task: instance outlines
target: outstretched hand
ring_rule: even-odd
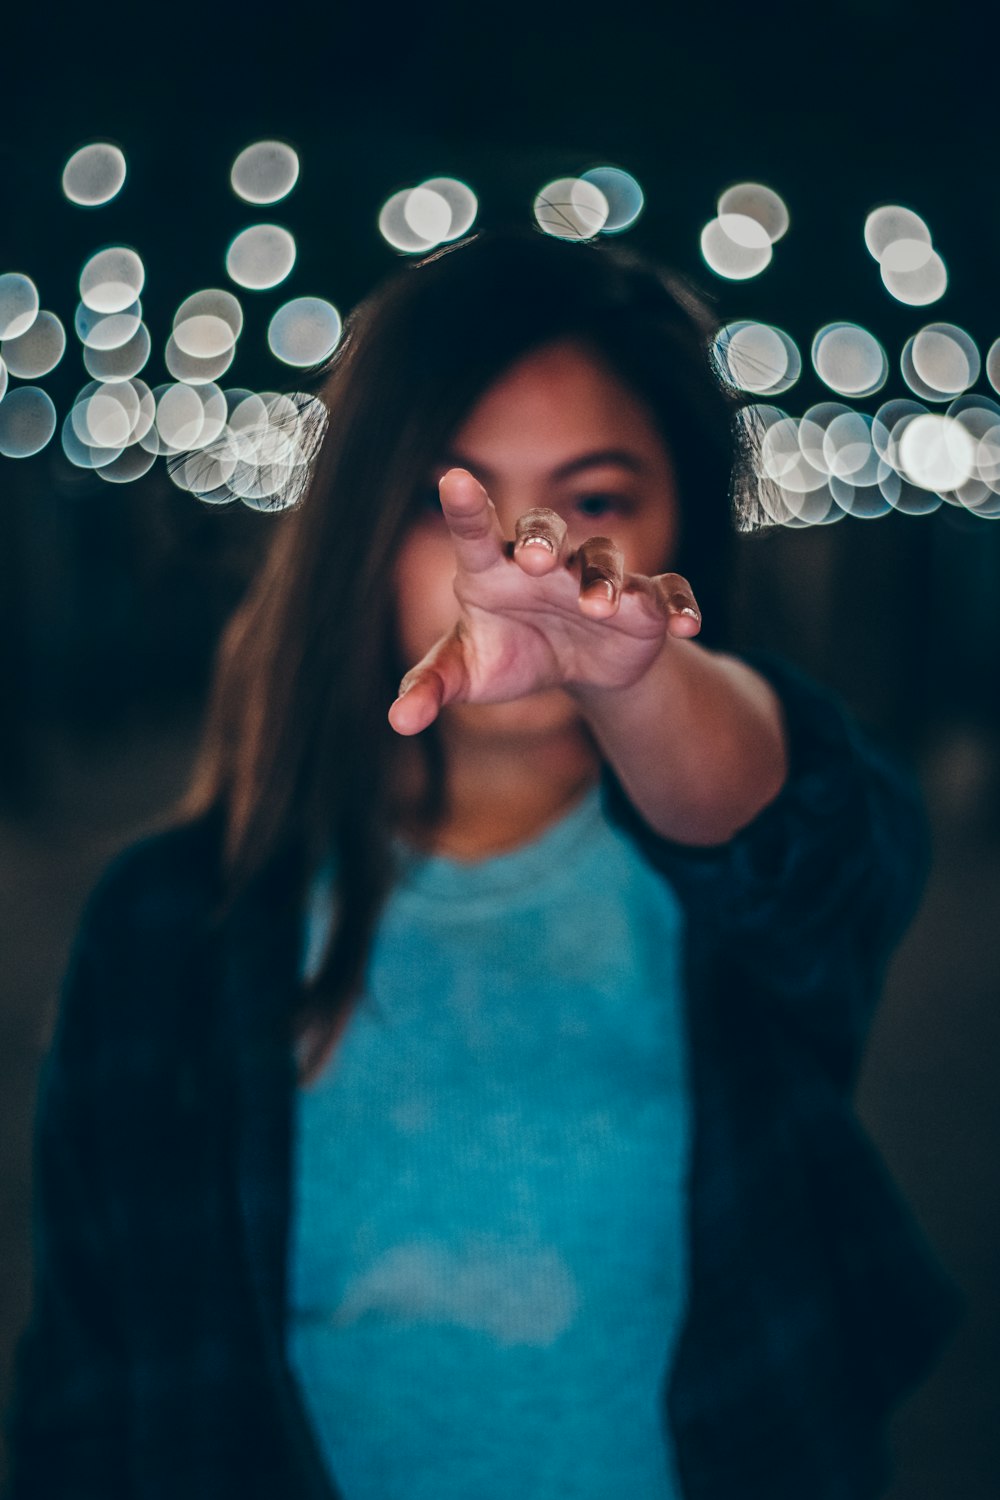
[[[658,656],[666,636],[693,637],[700,630],[701,616],[688,582],[679,574],[644,575],[624,572],[622,553],[609,537],[593,536],[571,550],[566,524],[555,511],[537,506],[518,517],[513,542],[505,539],[497,513],[483,486],[465,469],[452,468],[440,481],[439,494],[456,555],[455,593],[460,606],[459,620],[404,677],[389,713],[389,723],[399,734],[414,735],[432,723],[444,705],[452,702],[483,703],[507,701],[550,688],[577,689],[627,687],[638,681]]]

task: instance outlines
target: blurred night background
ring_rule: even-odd
[[[251,392],[294,391],[300,371],[274,354],[286,302],[320,298],[342,314],[405,255],[378,227],[383,204],[431,178],[457,179],[476,195],[474,228],[531,218],[544,186],[610,164],[640,184],[645,206],[621,237],[689,275],[714,301],[720,324],[748,323],[740,369],[779,435],[771,478],[782,479],[793,420],[813,411],[832,477],[823,493],[790,482],[782,525],[740,539],[737,643],[773,648],[839,692],[860,720],[918,770],[932,817],[937,858],[922,908],[893,963],[862,1073],[857,1108],[943,1263],[966,1293],[971,1314],[936,1372],[897,1412],[892,1433],[899,1471],[891,1500],[982,1500],[1000,1493],[998,1234],[1000,889],[1000,383],[1000,193],[997,188],[996,57],[987,13],[882,0],[796,7],[660,6],[405,7],[91,7],[82,3],[59,14],[21,7],[4,18],[1,273],[29,278],[65,331],[65,354],[38,374],[60,332],[0,351],[11,372],[0,410],[0,689],[4,723],[0,744],[0,1129],[0,1407],[8,1398],[10,1353],[29,1307],[30,1150],[35,1083],[70,942],[86,892],[112,853],[155,823],[184,785],[195,745],[213,643],[281,519],[240,500],[208,504],[167,474],[167,411],[188,412],[191,384],[137,440],[138,416],[180,378],[164,354],[178,308],[195,292],[218,288],[240,299],[244,326],[214,375],[223,422]],[[123,408],[80,405],[114,364],[84,366],[84,338],[113,302],[80,311],[82,269],[106,247],[131,247],[145,267],[140,310],[152,347],[134,381],[117,472],[85,438]],[[789,224],[755,274],[720,275],[701,239],[727,188],[764,183],[788,208]],[[235,160],[253,143],[277,141],[298,161],[298,180],[279,200],[251,202],[230,181]],[[228,252],[236,236],[257,223],[280,225],[295,241],[294,265],[274,286],[253,287]],[[73,154],[98,142],[119,148],[125,183],[103,205],[71,200],[89,159],[63,184]],[[417,241],[449,230],[443,197],[395,206]],[[802,359],[797,381],[753,384],[756,353],[795,347]],[[881,265],[864,238],[869,215],[888,204],[910,210],[883,237],[904,247]],[[837,390],[835,364],[812,352],[819,331],[850,324]],[[300,308],[283,323],[314,356],[324,327]],[[832,441],[832,418],[853,412],[877,420],[838,428],[861,447]],[[919,292],[925,236],[943,283]],[[188,330],[188,342],[219,332],[218,305]],[[874,357],[876,390],[852,376]],[[25,290],[0,281],[0,311]]]

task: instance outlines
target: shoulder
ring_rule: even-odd
[[[221,838],[221,819],[213,813],[188,822],[174,824],[138,838],[118,851],[108,862],[87,897],[79,924],[80,940],[98,942],[112,935],[120,940],[132,935],[145,941],[159,934],[176,934],[199,927],[208,918],[219,891]]]
[[[108,1035],[131,1036],[162,1025],[166,1015],[181,1011],[197,982],[219,886],[221,820],[211,815],[190,822],[169,826],[135,840],[112,857],[88,894],[77,926],[60,990],[53,1041],[55,1055],[80,1059],[103,1047]]]

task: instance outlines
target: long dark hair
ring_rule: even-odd
[[[215,812],[223,828],[223,879],[231,901],[278,856],[293,852],[304,883],[319,861],[333,854],[337,919],[320,972],[302,990],[296,1024],[315,1043],[305,1050],[307,1073],[338,1033],[360,988],[373,930],[392,881],[393,767],[398,741],[386,718],[400,678],[411,663],[400,659],[391,582],[395,557],[412,518],[415,495],[474,402],[516,358],[561,336],[583,338],[651,409],[674,461],[680,501],[680,544],[668,566],[690,579],[703,613],[702,643],[726,645],[732,555],[745,470],[736,400],[717,374],[709,351],[715,321],[688,284],[616,245],[559,241],[535,231],[483,234],[403,267],[353,310],[336,353],[315,384],[329,419],[301,502],[269,522],[277,529],[268,556],[221,640],[200,759],[181,811],[188,817]],[[418,738],[427,773],[424,818],[431,827],[446,805],[441,743],[433,725]]]

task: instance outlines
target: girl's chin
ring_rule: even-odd
[[[483,704],[452,704],[443,711],[454,728],[464,733],[488,735],[519,735],[548,734],[575,726],[581,719],[580,710],[567,692],[560,688],[552,688],[506,702]]]

